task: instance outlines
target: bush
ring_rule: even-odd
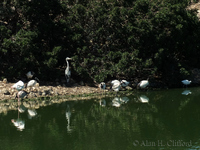
[[[200,37],[199,22],[195,11],[185,9],[189,3],[189,0],[179,1],[170,0],[164,1],[152,0],[154,1],[142,0],[128,1],[123,0],[118,2],[112,0],[104,1],[92,1],[86,0],[78,2],[72,1],[43,0],[39,1],[31,1],[23,0],[14,2],[10,1],[5,2],[1,7],[0,25],[1,37],[0,52],[2,76],[13,78],[22,77],[27,71],[32,70],[36,72],[45,80],[51,80],[55,78],[59,78],[63,74],[66,65],[65,58],[72,57],[74,61],[70,63],[72,71],[72,78],[93,82],[107,81],[115,78],[122,79],[132,80],[137,77],[144,78],[151,76],[159,75],[161,79],[166,80],[176,77],[189,76],[189,69],[200,66],[198,59],[200,55],[199,51]]]

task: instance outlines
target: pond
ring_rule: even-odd
[[[134,91],[130,96],[118,95],[111,97],[105,97],[101,99],[80,100],[70,101],[48,105],[35,109],[27,108],[20,102],[18,110],[10,110],[5,113],[0,113],[0,118],[1,122],[0,129],[0,149],[7,150],[62,150],[66,149],[75,150],[131,150],[135,149],[139,150],[148,149],[178,149],[183,150],[200,149],[200,88],[185,88],[180,89],[176,89],[149,91]]]

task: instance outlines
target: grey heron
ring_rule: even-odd
[[[67,66],[65,70],[65,75],[67,82],[68,83],[69,83],[71,75],[71,72],[69,68],[69,64],[68,60],[72,60],[72,58],[66,57],[66,60]]]

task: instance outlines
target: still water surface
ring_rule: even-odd
[[[176,89],[152,91],[137,91],[132,94],[134,95],[127,96],[105,97],[100,100],[96,99],[76,101],[69,101],[44,107],[41,107],[35,110],[28,109],[24,106],[20,104],[20,110],[14,110],[3,113],[0,114],[0,149],[5,150],[91,150],[122,150],[165,149],[184,149],[188,150],[195,149],[200,149],[200,88],[189,88],[185,89]]]

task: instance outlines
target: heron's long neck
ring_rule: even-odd
[[[69,70],[69,63],[70,62],[66,61],[67,65],[67,70]]]

